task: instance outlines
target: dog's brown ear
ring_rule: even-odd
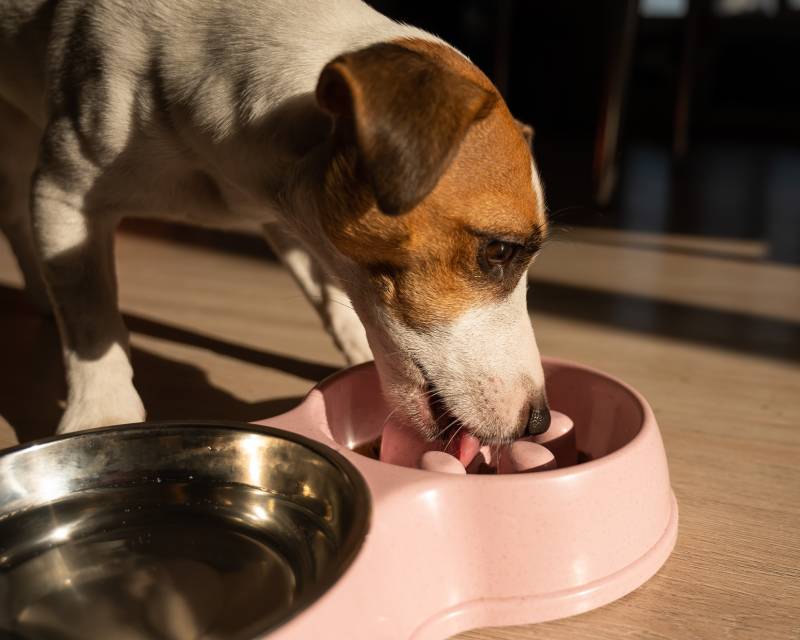
[[[318,105],[336,117],[337,130],[355,144],[358,150],[359,168],[368,181],[380,210],[390,216],[408,212],[431,192],[454,157],[469,127],[488,114],[497,99],[493,93],[452,72],[420,53],[396,44],[382,43],[336,58],[323,68],[316,90]]]
[[[514,119],[516,122],[528,146],[528,147],[532,149],[535,132],[532,126],[519,120]]]

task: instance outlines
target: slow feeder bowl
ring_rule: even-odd
[[[636,391],[605,374],[550,358],[544,362],[550,405],[573,419],[581,464],[527,474],[455,476],[380,462],[372,457],[388,413],[372,363],[348,369],[323,382],[294,410],[255,425],[171,424],[111,428],[49,439],[0,453],[0,630],[15,638],[231,638],[385,640],[439,640],[473,627],[538,622],[572,615],[603,605],[632,591],[655,573],[671,552],[677,533],[677,507],[670,486],[665,453],[651,408]]]
[[[671,487],[664,448],[653,412],[644,398],[631,387],[597,370],[555,359],[543,359],[550,406],[572,418],[581,464],[526,474],[490,475],[450,475],[383,463],[371,457],[379,450],[378,439],[389,412],[381,394],[376,369],[369,363],[337,373],[314,389],[300,406],[263,424],[293,431],[336,449],[362,473],[370,490],[372,504],[371,529],[360,552],[344,576],[324,596],[269,637],[278,640],[300,640],[316,637],[322,629],[329,638],[439,640],[474,627],[534,623],[578,614],[610,602],[634,590],[652,576],[670,555],[677,536],[678,508]]]

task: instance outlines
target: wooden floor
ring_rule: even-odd
[[[558,234],[532,269],[531,311],[542,353],[580,361],[610,372],[637,387],[652,403],[662,430],[680,510],[680,533],[675,551],[659,574],[637,591],[601,609],[569,619],[530,627],[477,630],[459,637],[472,640],[721,639],[800,639],[800,269],[764,263],[761,245],[585,230]],[[292,405],[313,383],[343,363],[308,305],[282,268],[262,257],[126,233],[117,243],[122,305],[131,328],[136,381],[152,418],[223,418],[251,420],[270,416]],[[34,314],[19,292],[20,279],[8,249],[0,245],[0,447],[13,443],[15,434],[23,441],[53,432],[64,391],[53,323]]]

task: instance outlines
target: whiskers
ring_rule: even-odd
[[[455,431],[451,436],[444,448],[445,452],[448,449],[458,434],[464,429],[464,425],[462,423]],[[454,423],[458,421],[456,420],[455,419]]]
[[[382,433],[384,428],[385,428],[389,421],[394,415],[396,413],[402,408],[398,405],[391,411],[389,413],[384,420],[381,426],[380,431]]]
[[[349,309],[355,312],[355,310],[351,304],[347,301],[337,299],[331,296],[326,299],[330,302],[341,306]]]
[[[433,436],[434,441],[439,439],[446,434],[449,429],[450,429],[460,421],[455,417],[450,423]],[[459,429],[463,428],[463,423],[459,428]]]

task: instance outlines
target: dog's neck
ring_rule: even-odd
[[[320,2],[315,16],[304,15],[314,9],[314,3],[268,2],[257,3],[246,13],[247,21],[236,25],[237,43],[229,42],[230,33],[216,33],[214,24],[229,24],[229,20],[215,20],[215,12],[225,12],[225,2],[216,2],[203,8],[211,14],[191,23],[205,25],[199,30],[178,19],[181,28],[190,30],[185,37],[170,40],[181,45],[164,51],[159,74],[167,103],[181,112],[174,120],[184,127],[182,142],[219,181],[231,209],[243,212],[247,218],[280,219],[291,226],[306,225],[311,206],[321,206],[313,176],[321,177],[319,166],[327,159],[331,120],[317,105],[314,92],[323,65],[340,54],[380,42],[415,38],[447,45],[437,38],[419,29],[392,21],[359,0],[344,0],[332,11],[329,3]],[[208,58],[216,40],[229,43],[221,48],[212,62]],[[266,27],[271,23],[284,25],[280,33]],[[181,11],[182,2],[164,11]],[[193,107],[181,110],[188,99]]]

